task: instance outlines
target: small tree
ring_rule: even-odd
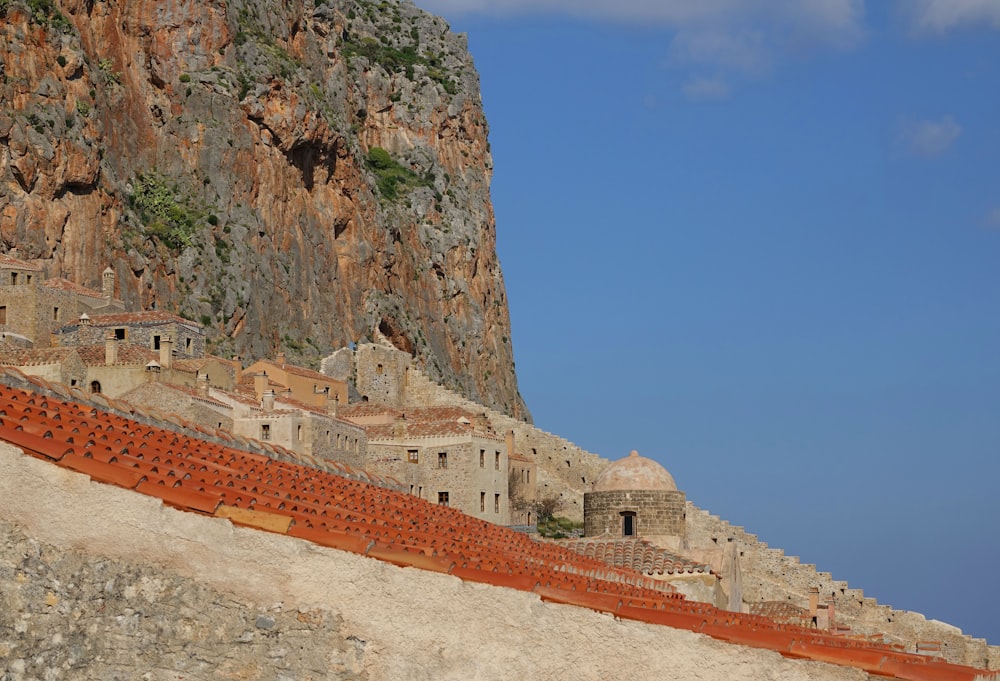
[[[535,507],[539,523],[546,522],[554,518],[556,513],[561,509],[563,501],[560,495],[554,493],[549,495],[541,497],[535,502]]]

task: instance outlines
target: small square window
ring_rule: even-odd
[[[126,328],[115,328],[114,331],[114,335],[116,340],[125,340],[126,336]]]
[[[418,450],[412,449],[407,451],[407,461],[410,463],[415,464],[419,463],[419,455]]]
[[[270,424],[261,424],[261,441],[267,441],[271,439],[271,429]]]
[[[449,506],[449,492],[438,492],[438,504],[440,505]]]

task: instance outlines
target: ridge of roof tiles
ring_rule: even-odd
[[[752,615],[728,612],[683,598],[664,583],[629,570],[614,568],[560,546],[538,543],[523,534],[466,515],[450,507],[435,505],[407,494],[145,424],[76,401],[0,384],[0,438],[35,457],[89,476],[93,480],[150,495],[179,510],[227,519],[234,524],[285,535],[407,567],[450,574],[463,580],[533,592],[544,601],[585,607],[619,617],[699,632],[724,641],[773,650],[787,657],[810,659],[859,668],[869,673],[914,681],[967,681],[998,676],[993,673],[903,651],[889,645],[840,637]]]
[[[637,572],[648,575],[659,574],[677,575],[682,574],[714,574],[710,566],[692,561],[660,547],[640,538],[607,537],[601,537],[559,540],[555,542],[587,557],[595,558],[609,565],[631,569]]]
[[[42,271],[42,267],[17,258],[8,254],[4,253],[0,255],[0,266],[11,267],[39,272]]]
[[[59,277],[47,279],[41,285],[51,289],[61,290],[96,299],[107,299],[103,293],[64,278]]]
[[[182,324],[193,328],[202,329],[202,324],[161,310],[147,310],[147,311],[104,314],[89,316],[89,325],[95,327],[101,327],[123,325],[157,325],[167,323]],[[59,328],[59,330],[73,329],[78,327],[79,323],[71,323]]]

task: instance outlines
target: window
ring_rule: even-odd
[[[27,284],[31,284],[32,280],[32,275],[28,274],[26,276],[26,282]]]
[[[439,452],[438,455],[438,469],[447,469],[447,452]]]
[[[480,510],[481,512],[485,512],[485,502],[486,494],[485,492],[481,492],[480,499]]]
[[[423,498],[423,490],[422,486],[418,486],[418,492],[417,496],[421,498]]]
[[[7,324],[7,306],[0,306],[0,324]]]
[[[114,335],[116,340],[125,340],[126,336],[126,328],[115,328],[114,331]]]
[[[384,372],[384,368],[382,364],[377,364],[376,369],[376,374],[381,376]]]
[[[481,448],[480,452],[479,463],[481,469],[485,468],[485,450]]]
[[[18,273],[16,272],[12,272],[11,275],[11,284],[13,285],[17,285],[18,281]]]
[[[495,470],[500,470],[500,460],[501,456],[499,451],[498,451],[496,452],[495,453]]]
[[[53,318],[52,316],[53,321],[59,321],[59,307],[53,307]]]
[[[297,439],[298,441],[302,441],[303,437],[303,428],[301,424],[297,425]]]
[[[419,457],[418,450],[414,449],[407,450],[407,461],[410,463],[415,464],[419,463]]]
[[[494,513],[499,514],[500,512],[500,494],[497,492],[494,496]]]
[[[271,439],[271,431],[270,424],[262,424],[260,433],[261,435],[260,439],[263,441],[267,441]]]
[[[160,350],[160,345],[161,337],[158,335],[154,335],[152,339],[152,350]]]
[[[449,492],[438,492],[438,504],[440,505],[449,506]]]
[[[622,526],[622,534],[627,537],[636,535],[636,516],[635,512],[622,512],[621,514],[623,519]]]
[[[96,394],[101,392],[101,386],[100,382],[95,380],[91,382],[90,387],[90,392]]]
[[[192,339],[190,338],[186,338],[185,341],[185,349],[189,354],[192,346]]]

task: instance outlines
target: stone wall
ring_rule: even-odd
[[[469,515],[502,525],[509,525],[511,521],[508,487],[508,461],[505,446],[502,441],[487,438],[424,437],[405,442],[369,441],[365,469],[397,480],[413,494],[433,503],[439,503],[439,493],[448,493],[448,505],[459,509]],[[440,454],[445,454],[446,467],[439,466]],[[415,453],[416,462],[410,461],[411,453]]]
[[[727,644],[690,632],[622,620],[576,607],[545,603],[533,594],[463,582],[454,577],[389,564],[162,506],[158,500],[90,481],[87,477],[20,454],[16,449],[0,443],[0,664],[10,681],[34,679],[192,681],[226,678],[247,680],[330,679],[440,681],[511,679],[594,681],[621,679],[788,681],[862,681],[868,677],[858,670],[783,658],[777,653]]]
[[[639,491],[613,491],[589,492],[584,495],[585,536],[598,536],[605,533],[622,535],[622,512],[635,512],[635,535],[644,538],[667,536],[684,537],[686,533],[685,519],[686,507],[685,493],[678,491],[643,490]]]
[[[772,548],[742,527],[732,525],[688,502],[687,517],[688,540],[693,545],[703,545],[735,543],[742,570],[742,589],[744,602],[749,603],[773,600],[789,601],[800,607],[809,607],[809,587],[819,587],[821,601],[833,600],[836,624],[850,626],[854,633],[867,635],[884,634],[889,642],[901,644],[910,652],[916,652],[916,643],[922,641],[941,641],[943,657],[952,662],[990,669],[1000,669],[1000,647],[987,645],[986,641],[962,634],[961,630],[949,624],[927,619],[919,613],[897,610],[864,595],[862,590],[849,587],[846,582],[833,579],[831,573],[818,571],[815,565],[801,563],[799,557],[788,556],[780,549]]]

